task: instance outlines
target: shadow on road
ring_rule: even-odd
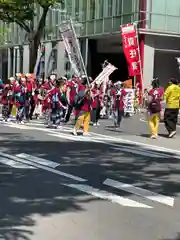
[[[180,175],[180,160],[174,158],[172,153],[169,158],[161,157],[147,157],[127,152],[122,151],[122,148],[132,147],[132,145],[124,144],[114,147],[99,143],[87,142],[75,142],[41,141],[29,140],[20,134],[10,134],[2,133],[1,135],[5,140],[0,140],[0,145],[1,149],[9,154],[13,155],[21,153],[25,153],[45,158],[60,163],[60,170],[64,172],[88,179],[88,183],[94,187],[99,187],[103,188],[103,181],[108,177],[122,182],[134,184],[147,189],[167,195],[174,196],[178,195],[180,191],[179,186],[180,178],[176,177]],[[77,212],[84,211],[84,204],[98,199],[93,198],[89,199],[82,199],[85,195],[82,193],[62,186],[62,183],[69,183],[70,180],[39,169],[28,170],[16,170],[12,169],[12,175],[4,173],[10,169],[3,166],[3,172],[0,176],[0,240],[30,240],[34,230],[26,230],[36,225],[34,218],[35,215],[45,216],[67,212]],[[143,151],[138,145],[134,146],[137,151]],[[127,191],[124,195],[131,195]],[[154,151],[152,152],[158,154],[159,152]]]

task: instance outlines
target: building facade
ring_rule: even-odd
[[[146,12],[145,17],[146,20],[144,24],[140,29],[140,33],[144,35],[145,39],[144,46],[143,71],[144,71],[144,84],[147,86],[153,77],[159,77],[162,86],[166,86],[169,78],[174,77],[179,79],[180,77],[176,60],[176,57],[180,56],[180,1],[176,0],[145,0],[144,8]]]
[[[120,25],[138,21],[140,48],[143,71],[143,79],[144,87],[149,85],[153,77],[159,77],[161,84],[165,86],[166,80],[170,77],[179,77],[178,69],[175,57],[180,55],[180,43],[179,39],[180,33],[180,0],[83,0],[64,0],[64,3],[58,9],[57,7],[50,10],[47,17],[45,33],[42,42],[45,48],[45,55],[41,62],[41,71],[46,76],[50,72],[55,72],[59,75],[71,75],[71,67],[66,55],[63,43],[61,40],[59,32],[59,25],[71,16],[74,22],[77,34],[78,34],[83,58],[89,74],[95,77],[101,70],[101,62],[107,59],[114,64],[121,70],[117,72],[115,78],[125,79],[127,76],[127,68],[123,53],[120,34]],[[0,73],[3,78],[9,77],[13,75],[17,72],[28,72],[29,66],[29,48],[26,33],[15,24],[7,26],[2,22],[0,28],[5,27],[10,29],[8,33],[3,36],[5,44],[1,45],[0,64]],[[36,7],[35,26],[37,23],[42,11],[41,7]]]

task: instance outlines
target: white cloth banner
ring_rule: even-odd
[[[79,77],[83,75],[87,75],[86,72],[86,68],[85,70],[83,59],[80,50],[80,48],[76,34],[73,27],[72,23],[71,22],[64,25],[62,25],[59,27],[62,39],[65,46],[66,51],[73,70],[75,74],[75,75]]]
[[[106,92],[107,87],[109,80],[109,76],[105,77],[105,80],[103,81],[103,85],[102,90],[104,95]]]
[[[134,89],[126,88],[128,89],[124,89],[126,92],[127,93],[124,98],[124,112],[127,113],[134,113]]]
[[[117,68],[113,65],[109,63],[105,68],[103,68],[102,72],[98,75],[94,81],[96,84],[100,85],[102,82],[107,81],[107,77],[109,77]]]

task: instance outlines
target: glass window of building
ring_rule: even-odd
[[[104,0],[96,0],[96,5],[95,9],[96,13],[96,17],[94,18],[98,19],[102,19],[104,15]]]
[[[170,15],[175,16],[179,16],[180,14],[180,0],[174,0],[172,1],[174,2],[170,1],[167,0],[166,6],[167,10],[167,14]]]
[[[161,31],[165,30],[166,26],[166,17],[167,16],[163,15],[152,14],[151,17],[151,27],[152,29],[161,30]]]
[[[151,6],[151,12],[157,14],[166,14],[166,0],[152,0],[151,4],[152,8]],[[173,5],[172,2],[173,1],[170,1],[172,5]]]
[[[62,22],[63,21],[67,19],[67,14],[68,10],[66,8],[64,0],[61,4],[61,12],[57,12],[59,13],[59,18]]]
[[[122,0],[116,0],[115,5],[115,14],[116,16],[120,16],[122,13]]]
[[[110,17],[114,14],[112,14],[113,12],[113,8],[112,3],[113,5],[113,0],[108,0],[107,11],[107,16]]]
[[[90,7],[89,12],[89,20],[91,20],[95,19],[95,0],[89,0],[89,4],[90,2],[89,7]]]
[[[179,32],[179,18],[174,16],[167,16],[166,23],[166,30],[170,32]]]
[[[87,15],[87,1],[83,0],[82,1],[82,15],[81,13],[82,17],[81,15],[82,21],[86,21]]]
[[[133,8],[134,0],[123,0],[122,7],[122,11],[123,9],[122,13],[125,14],[132,14],[133,10]],[[158,1],[160,0],[155,0]]]
[[[60,24],[60,20],[59,15],[60,13],[58,11],[54,11],[55,17],[55,24],[56,26]]]
[[[80,7],[79,0],[75,0],[75,17],[78,21],[79,17],[79,9]]]
[[[53,12],[55,11],[50,10],[48,13],[48,24],[51,29],[53,22]]]
[[[65,3],[65,8],[67,12],[67,14],[71,16],[72,14],[72,0],[66,0]]]

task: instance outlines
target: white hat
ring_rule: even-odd
[[[52,80],[55,80],[56,76],[54,74],[50,76],[51,81]]]
[[[23,77],[23,78],[20,79],[23,81],[27,80]]]
[[[120,81],[117,82],[113,85],[117,86],[115,85],[121,85],[123,83]]]
[[[26,73],[25,75],[26,77],[30,77],[32,75],[30,73]]]
[[[10,77],[9,80],[12,81],[16,79],[14,77]]]
[[[21,73],[16,73],[16,77],[20,77],[21,75]]]

